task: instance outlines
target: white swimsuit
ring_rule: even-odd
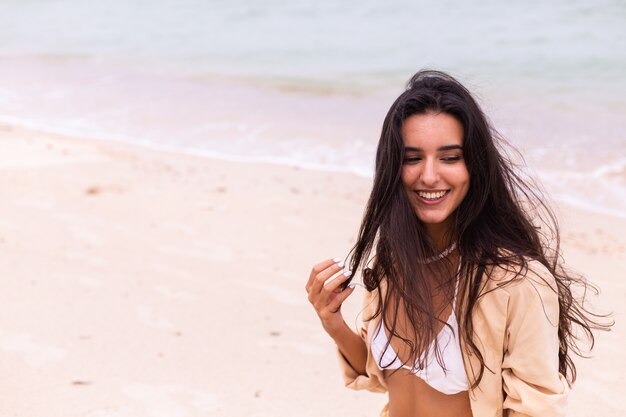
[[[423,380],[431,387],[445,394],[455,394],[468,389],[467,380],[458,335],[458,325],[454,307],[456,303],[458,282],[457,278],[454,296],[453,309],[446,323],[437,337],[437,343],[440,348],[445,370],[436,359],[434,348],[434,341],[429,345],[428,360],[423,369],[414,369],[407,365],[403,365],[391,345],[387,346],[388,340],[382,318],[379,326],[371,341],[371,350],[379,369],[397,369],[401,367],[411,370],[418,377]]]

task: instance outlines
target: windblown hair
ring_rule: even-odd
[[[572,294],[577,285],[586,293],[588,288],[597,293],[597,289],[582,277],[566,270],[561,259],[558,224],[538,186],[504,150],[506,143],[492,127],[469,91],[454,78],[439,71],[421,70],[411,78],[406,89],[394,102],[385,118],[377,150],[374,182],[355,246],[351,250],[351,271],[362,271],[364,284],[369,291],[379,289],[384,279],[387,286],[386,296],[378,290],[378,309],[371,319],[381,314],[385,317],[385,326],[392,338],[400,338],[411,352],[405,362],[422,369],[428,361],[428,347],[434,340],[437,359],[442,366],[440,348],[436,344],[437,331],[445,322],[438,318],[442,311],[432,302],[434,293],[444,294],[446,300],[452,302],[454,273],[449,264],[419,262],[435,255],[437,251],[424,226],[417,217],[410,203],[401,178],[405,150],[401,131],[404,120],[415,114],[444,113],[455,117],[464,126],[463,155],[469,174],[469,191],[453,214],[453,226],[447,242],[456,242],[460,259],[459,274],[459,294],[466,302],[463,316],[459,318],[460,335],[481,363],[481,368],[472,386],[478,386],[486,366],[481,353],[473,341],[472,313],[491,268],[498,267],[512,271],[522,278],[527,273],[529,260],[537,260],[555,277],[559,303],[559,369],[571,385],[577,376],[571,353],[584,354],[579,342],[586,339],[592,349],[594,341],[593,329],[608,329],[611,324],[602,322],[603,316],[588,311],[580,300]],[[397,318],[400,305],[406,313],[408,323],[400,336]],[[438,277],[435,283],[421,277]]]

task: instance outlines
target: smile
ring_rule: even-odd
[[[429,201],[434,201],[432,202],[439,200],[445,196],[449,191],[450,190],[445,190],[443,191],[416,191],[416,194],[422,199]]]

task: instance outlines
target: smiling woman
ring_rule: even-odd
[[[576,376],[571,352],[580,353],[574,335],[586,334],[593,343],[592,329],[609,328],[572,296],[572,286],[591,287],[584,278],[567,273],[560,260],[558,227],[540,192],[516,172],[515,167],[498,148],[498,137],[470,93],[456,79],[437,71],[420,71],[411,79],[405,92],[394,102],[386,116],[377,150],[375,178],[368,205],[350,261],[349,271],[341,259],[329,259],[314,266],[306,285],[308,296],[326,331],[336,341],[347,387],[389,392],[389,402],[381,414],[393,417],[548,416],[564,416],[568,391]],[[361,270],[366,291],[364,324],[357,335],[346,325],[340,306],[353,293],[352,272]]]
[[[402,133],[405,149],[405,154],[402,172],[402,181],[406,189],[408,197],[418,219],[423,223],[429,234],[436,242],[437,246],[445,245],[445,231],[451,229],[452,214],[464,199],[469,187],[469,174],[463,158],[463,127],[457,119],[446,113],[430,113],[416,114],[407,118],[402,125]]]

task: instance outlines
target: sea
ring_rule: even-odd
[[[445,70],[458,78],[473,92],[493,124],[525,161],[527,171],[541,182],[556,200],[598,212],[626,218],[626,4],[623,0],[422,1],[272,0],[0,0],[0,123],[91,139],[123,142],[229,160],[269,162],[319,170],[349,172],[368,177],[373,173],[374,155],[384,115],[413,73],[422,68]]]

